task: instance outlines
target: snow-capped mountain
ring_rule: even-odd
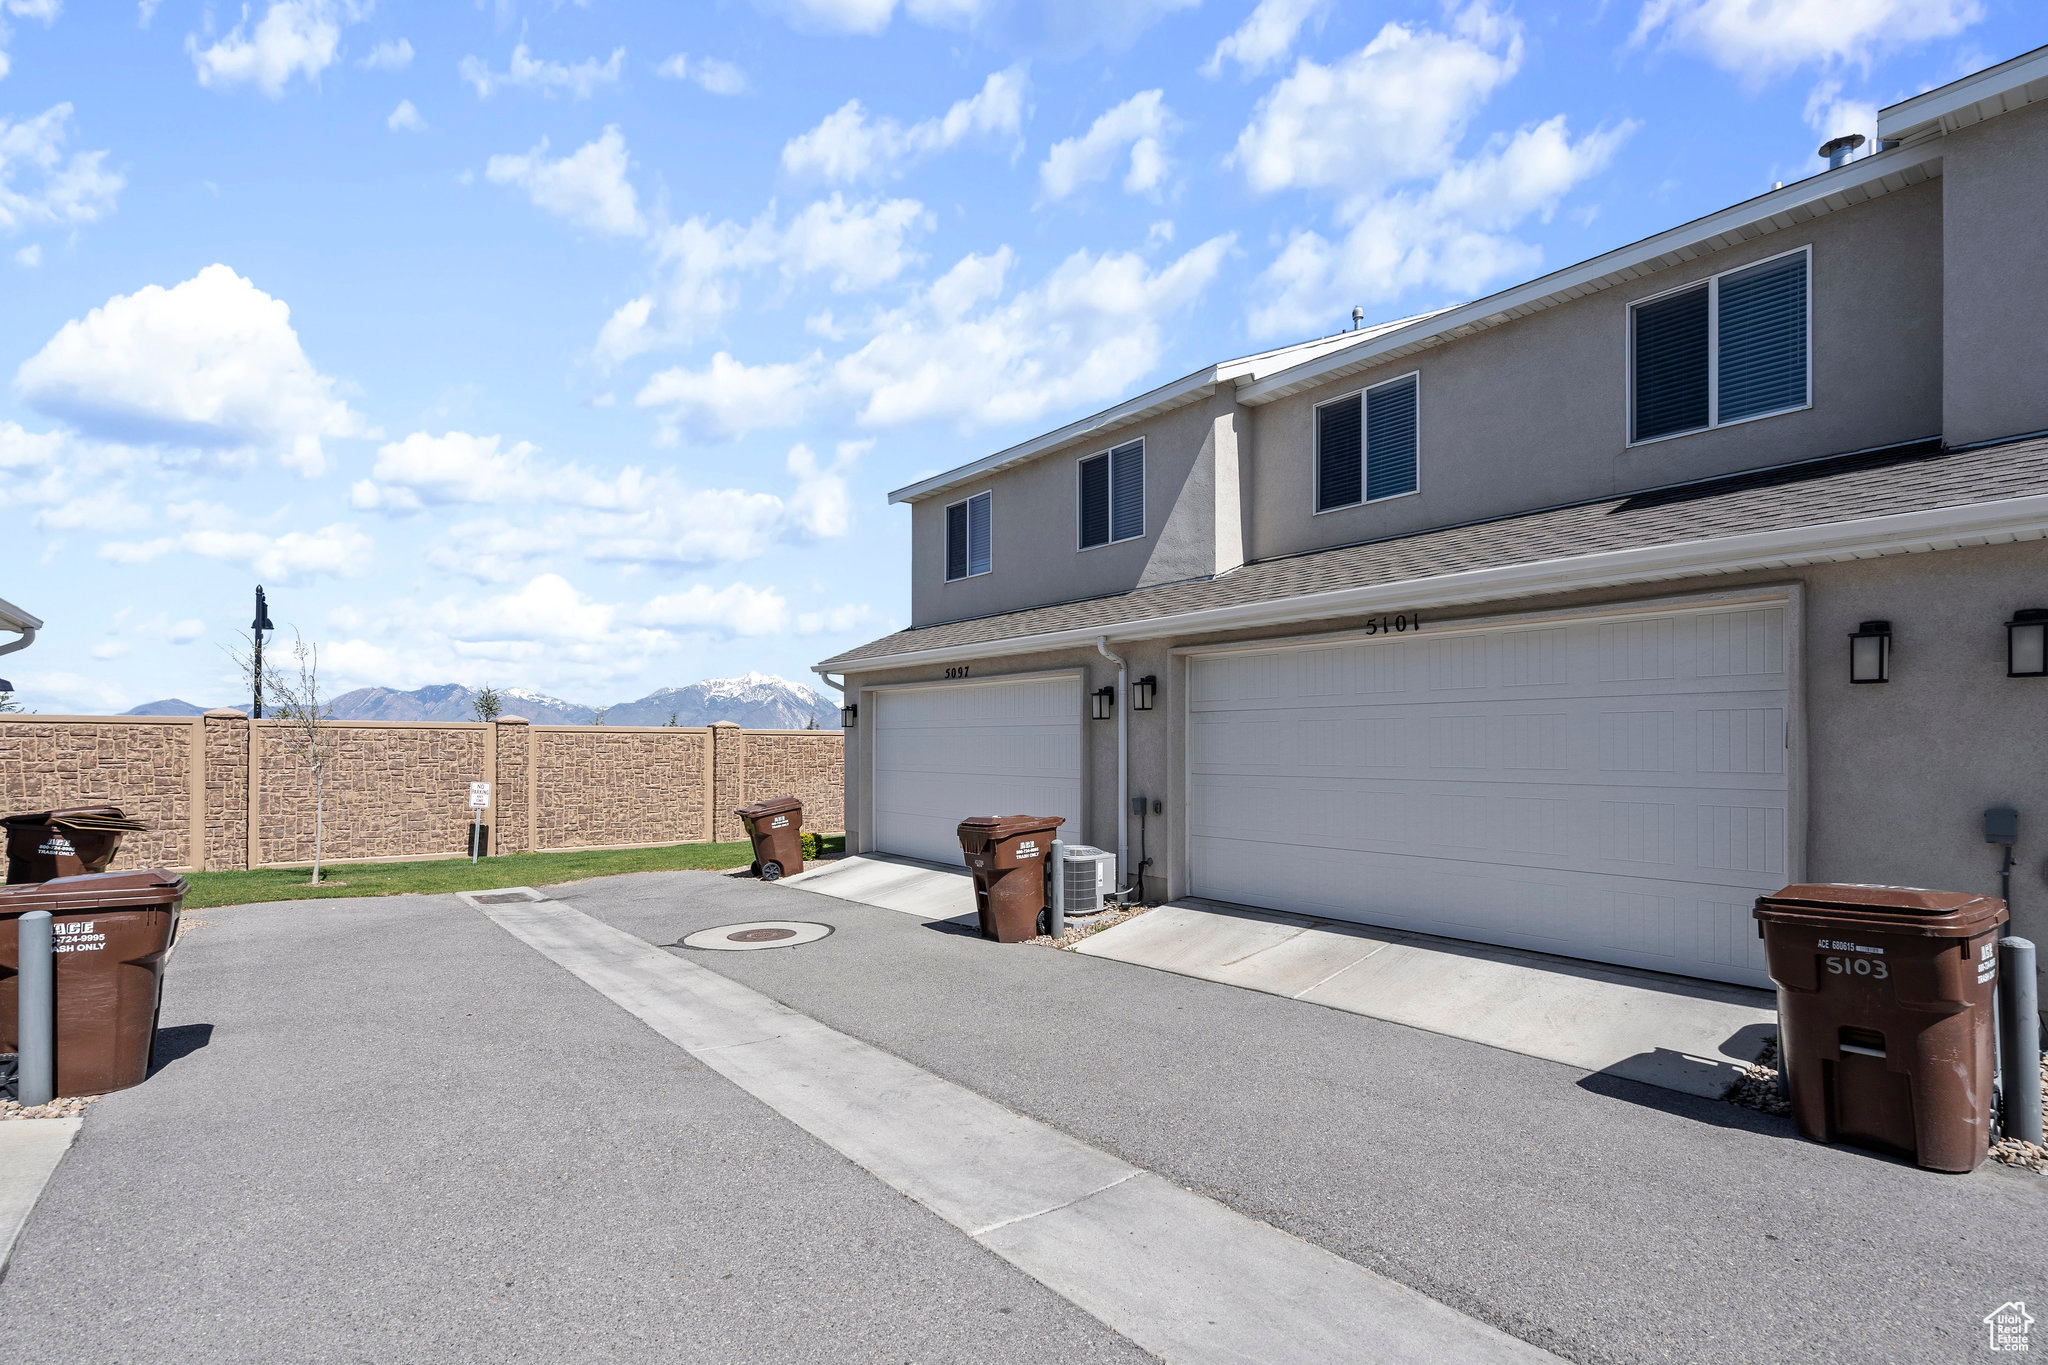
[[[663,725],[673,716],[677,725],[698,726],[726,720],[754,729],[807,729],[814,716],[820,728],[838,728],[837,705],[810,688],[774,675],[751,672],[739,678],[711,679],[683,688],[662,688],[639,700],[607,708],[605,723],[619,725]]]
[[[814,717],[819,728],[838,728],[838,703],[805,686],[774,675],[750,672],[742,677],[706,680],[686,687],[659,689],[645,697],[605,708],[606,725],[659,726],[671,722],[689,728],[727,720],[752,729],[808,729]],[[459,684],[439,684],[406,691],[380,687],[359,688],[332,699],[332,717],[339,720],[432,721],[474,721],[477,690]],[[520,716],[537,724],[591,724],[597,709],[523,688],[498,688],[501,716]],[[174,697],[138,707],[126,714],[193,715],[204,709]],[[233,705],[246,707],[246,699]]]

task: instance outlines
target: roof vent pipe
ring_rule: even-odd
[[[1361,327],[1365,312],[1361,306],[1355,306],[1351,311],[1352,330],[1357,330]]]
[[[1828,159],[1830,169],[1839,168],[1848,161],[1852,153],[1866,142],[1865,136],[1859,132],[1829,139],[1818,150],[1818,154]]]

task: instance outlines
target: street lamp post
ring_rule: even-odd
[[[255,590],[255,609],[251,628],[253,640],[253,681],[252,718],[261,719],[263,715],[263,694],[262,689],[264,632],[275,629],[268,614],[265,592],[262,586],[258,585]]]

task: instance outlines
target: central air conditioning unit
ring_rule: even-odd
[[[1093,915],[1111,907],[1117,897],[1116,858],[1114,853],[1084,845],[1064,845],[1059,873],[1063,895],[1062,910],[1066,917]]]

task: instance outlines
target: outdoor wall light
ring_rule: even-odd
[[[1889,620],[1862,621],[1858,631],[1851,634],[1850,682],[1855,683],[1882,683],[1888,681],[1891,630]]]
[[[1133,704],[1134,711],[1148,711],[1153,709],[1157,688],[1156,675],[1147,675],[1136,680],[1134,687]]]
[[[1106,720],[1112,717],[1116,696],[1114,687],[1106,686],[1091,693],[1092,718],[1096,720]]]
[[[855,728],[858,716],[858,704],[849,703],[841,706],[840,713],[842,729],[848,729]]]
[[[2048,677],[2048,609],[2021,609],[2006,624],[2008,635],[2008,677]]]

